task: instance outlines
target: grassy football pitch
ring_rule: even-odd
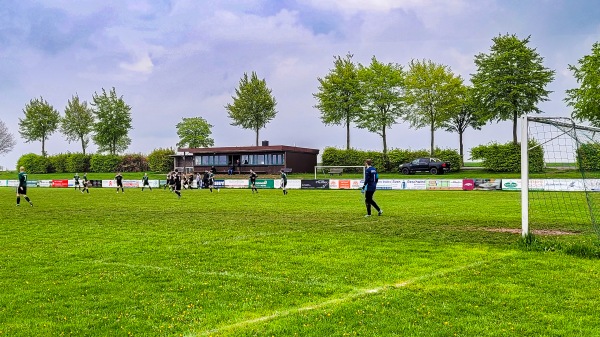
[[[184,190],[181,200],[169,191],[130,189],[118,194],[112,189],[91,189],[90,195],[69,189],[29,188],[34,208],[23,202],[16,208],[14,188],[0,188],[0,336],[412,336],[600,336],[600,259],[576,252],[598,249],[598,236],[585,224],[546,228],[573,231],[570,235],[536,236],[535,244],[527,247],[511,229],[520,229],[520,194],[515,192],[409,191],[379,191],[374,195],[385,214],[366,218],[362,197],[358,191],[325,191],[293,190],[285,197],[280,190],[262,190],[257,195],[248,190],[222,190],[211,194],[206,190]]]

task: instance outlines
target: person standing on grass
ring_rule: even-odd
[[[365,162],[366,167],[364,184],[362,189],[362,193],[365,193],[365,201],[367,212],[366,218],[371,216],[371,205],[377,210],[379,216],[381,216],[383,212],[377,204],[373,199],[373,196],[376,190],[376,186],[378,182],[378,174],[376,169],[372,165],[372,160],[368,158]]]
[[[82,195],[85,191],[86,192],[89,194],[89,185],[88,187],[89,182],[87,177],[87,173],[84,173],[83,178],[83,189],[81,191]]]
[[[214,175],[212,171],[209,171],[208,174],[209,174],[208,179],[208,189],[209,187],[211,194],[213,191],[214,186],[215,182],[215,178]],[[218,191],[220,190],[218,189],[217,189]]]
[[[287,195],[287,189],[286,191],[287,181],[287,175],[284,171],[284,169],[281,169],[281,187],[283,190],[283,194],[286,195]]]
[[[170,185],[171,173],[172,172],[168,172],[166,176],[166,181],[164,186],[163,189],[165,189]]]
[[[249,179],[253,195],[254,193],[254,192],[258,193],[258,191],[256,187],[256,183],[257,175],[251,168],[250,170],[250,174]]]
[[[174,191],[177,195],[179,200],[181,197],[181,189],[182,185],[181,176],[178,172],[177,168],[172,176],[174,184]]]
[[[144,175],[142,179],[142,192],[147,185],[152,192],[152,189],[149,183],[149,176],[148,178],[147,173],[144,173]]]
[[[202,187],[203,189],[208,188],[209,172],[208,170],[205,170],[203,177],[202,183]]]
[[[116,174],[115,179],[117,187],[117,193],[119,193],[119,186],[121,189],[122,193],[124,193],[123,182],[122,183],[123,178],[120,172],[117,172],[117,176]]]
[[[202,188],[202,178],[199,171],[198,173],[197,171],[196,176],[196,183],[197,187],[195,188],[200,189]]]
[[[75,173],[74,178],[74,188],[76,191],[79,187],[79,190],[81,190],[80,179],[79,175],[77,174],[79,173]]]
[[[19,171],[18,178],[19,182],[16,193],[16,205],[20,207],[20,201],[22,195],[25,199],[28,203],[29,201],[30,206],[33,206],[33,204],[27,195],[27,172],[26,174],[25,169],[22,165],[20,168],[20,173]]]

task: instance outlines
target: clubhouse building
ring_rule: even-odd
[[[314,149],[281,145],[269,145],[268,141],[263,141],[261,146],[227,147],[197,148],[178,148],[178,154],[173,155],[175,168],[182,172],[190,173],[201,172],[214,168],[218,174],[243,174],[248,173],[250,169],[258,173],[267,174],[277,174],[282,168],[287,172],[312,172],[317,164],[318,149]]]

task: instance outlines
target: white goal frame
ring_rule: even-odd
[[[560,120],[571,119],[567,117],[534,117],[525,115],[521,117],[521,206],[522,228],[522,236],[525,237],[529,234],[529,160],[528,162],[529,154],[529,121],[533,122],[558,126],[573,130],[582,130],[600,133],[600,128],[575,124],[576,123],[566,123]],[[537,146],[542,146],[545,144],[540,144]],[[554,139],[550,139],[547,141],[551,141]]]
[[[366,167],[364,166],[330,166],[316,165],[318,166],[314,166],[314,179],[317,179],[317,173],[319,170],[324,171],[325,169],[340,168],[344,169],[345,168],[353,168],[358,169],[362,171],[363,181],[365,177]],[[328,172],[322,172],[322,174],[328,174]]]

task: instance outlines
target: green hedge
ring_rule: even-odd
[[[90,163],[91,155],[85,155],[81,153],[75,153],[70,155],[67,159],[66,164],[66,172],[90,172]]]
[[[521,144],[510,142],[505,144],[492,143],[487,145],[481,145],[471,149],[471,158],[475,160],[482,160],[482,166],[487,170],[495,172],[521,172]],[[529,171],[533,173],[538,172],[542,172],[544,168],[544,155],[542,147],[538,145],[535,141],[529,141]]]
[[[73,153],[59,154],[46,157],[32,153],[28,153],[20,157],[17,163],[17,170],[23,165],[28,173],[62,173],[85,172],[139,172],[148,171],[149,167],[149,159],[142,154],[110,155]],[[169,155],[174,154],[174,150],[164,150],[160,149],[153,152],[155,159],[160,165],[155,165],[154,172],[167,172],[172,168],[173,160]]]
[[[17,168],[16,166],[17,172],[21,167],[25,167],[26,172],[31,173],[39,174],[48,173],[51,166],[50,161],[46,157],[32,153],[21,156],[17,162]]]
[[[48,169],[48,173],[62,173],[67,172],[66,168],[66,164],[68,159],[70,155],[69,153],[65,154],[58,154],[51,156],[47,156],[47,158],[50,164],[50,166]]]
[[[95,154],[91,156],[90,163],[90,172],[115,172],[119,170],[121,162],[121,157],[117,155],[109,155]]]
[[[172,170],[174,161],[170,156],[175,154],[174,150],[170,148],[166,149],[158,148],[160,149],[156,149],[149,154],[147,158],[149,169],[154,172],[168,172]]]
[[[365,159],[372,159],[374,167],[378,168],[382,172],[397,172],[399,165],[409,162],[420,157],[429,157],[429,150],[415,150],[415,151],[399,149],[392,149],[388,151],[387,162],[381,152],[373,151],[365,151],[354,149],[345,150],[332,147],[328,147],[324,149],[322,157],[322,165],[329,166],[359,166],[364,164]],[[455,150],[447,149],[436,149],[434,157],[451,162],[451,171],[459,171],[462,163],[459,153]]]
[[[578,159],[577,157],[578,168],[587,171],[596,171],[600,170],[600,144],[580,144],[577,153]]]
[[[123,172],[142,172],[148,170],[148,162],[145,156],[141,154],[127,154],[122,156],[120,165],[119,166],[118,171]]]

